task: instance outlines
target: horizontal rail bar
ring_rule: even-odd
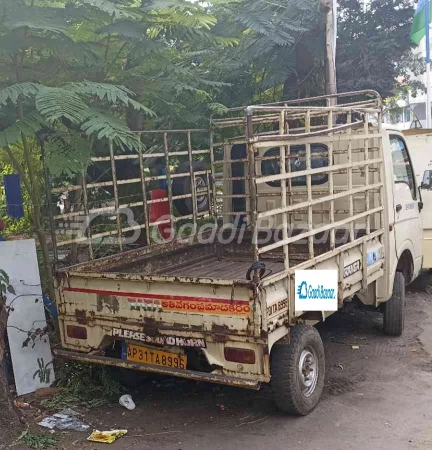
[[[382,230],[377,230],[368,235],[366,235],[353,241],[336,248],[335,249],[322,254],[290,268],[290,269],[266,277],[262,284],[266,285],[274,283],[278,281],[283,280],[290,276],[294,275],[296,270],[305,270],[327,260],[337,256],[337,255],[360,245],[364,242],[368,242],[373,240],[379,237],[384,234],[384,230],[380,229]]]
[[[275,249],[280,247],[306,238],[329,230],[333,228],[337,228],[360,219],[369,215],[374,214],[383,210],[383,206],[381,206],[365,212],[361,214],[347,218],[337,222],[331,223],[320,228],[317,228],[312,230],[292,237],[285,240],[282,240],[277,242],[258,249],[258,253],[261,254]]]
[[[263,148],[287,146],[292,145],[321,144],[345,142],[352,142],[356,140],[359,141],[367,139],[382,139],[382,133],[377,132],[377,130],[370,131],[372,132],[366,134],[364,133],[339,134],[333,135],[320,135],[305,137],[300,138],[302,139],[294,140],[287,138],[281,141],[278,135],[273,134],[271,140],[267,141],[255,141],[254,146],[256,149]],[[290,137],[299,136],[294,134],[292,135],[286,135]]]
[[[374,158],[376,159],[371,159],[360,161],[329,166],[295,172],[290,172],[285,174],[281,174],[262,177],[256,177],[256,184],[262,184],[270,182],[277,181],[285,179],[290,179],[309,175],[313,175],[331,172],[334,172],[340,170],[367,166],[383,162],[383,158]]]
[[[258,219],[263,218],[281,214],[287,212],[294,212],[298,209],[305,208],[348,196],[368,191],[372,189],[378,189],[383,186],[382,182],[371,185],[364,186],[350,190],[346,190],[338,193],[329,195],[308,201],[302,202],[271,210],[258,213]]]
[[[335,133],[349,129],[359,127],[363,127],[364,123],[360,121],[355,122],[337,126],[332,128],[326,128],[322,130],[307,132],[308,133],[289,134],[269,136],[255,136],[250,140],[253,142],[265,142],[272,141],[276,139],[284,140],[285,139],[294,140],[312,137],[331,133]]]

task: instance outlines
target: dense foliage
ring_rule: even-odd
[[[367,10],[363,12],[363,3],[356,0],[339,0],[340,20],[338,26],[338,43],[337,64],[338,86],[339,91],[349,91],[367,89],[375,89],[385,98],[391,96],[398,87],[409,82],[411,73],[418,75],[424,72],[424,60],[412,54],[413,45],[410,38],[411,19],[413,15],[413,2],[409,0],[373,0],[368,6]],[[422,87],[411,81],[411,85],[415,88]]]

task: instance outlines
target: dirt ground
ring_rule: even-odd
[[[432,297],[424,290],[428,284],[432,285],[432,276],[427,275],[408,288],[406,328],[402,338],[389,338],[382,334],[382,317],[379,313],[350,304],[318,327],[325,345],[327,361],[327,377],[324,395],[318,407],[307,417],[299,418],[283,416],[276,410],[271,401],[269,390],[265,388],[257,392],[174,379],[151,378],[141,389],[130,392],[138,407],[133,411],[127,411],[117,404],[87,412],[86,418],[94,429],[126,428],[129,434],[108,447],[113,450],[187,450],[192,449],[221,450],[246,448],[250,450],[266,448],[291,450],[308,448],[324,450],[353,449],[431,449],[432,444]],[[108,444],[96,444],[85,441],[88,433],[56,433],[60,449],[71,450],[75,449],[94,450],[106,449]]]

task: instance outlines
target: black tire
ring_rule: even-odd
[[[301,416],[305,416],[315,408],[319,401],[324,387],[325,371],[325,356],[324,347],[320,335],[314,327],[306,325],[297,325],[291,329],[290,344],[275,344],[271,353],[271,385],[273,398],[278,408],[284,413]],[[305,380],[305,369],[312,369],[311,373],[315,375],[312,379]],[[302,375],[300,373],[300,364],[303,370]],[[312,360],[309,355],[313,356]]]
[[[173,196],[177,196],[189,194],[191,193],[191,187],[190,176],[189,176],[173,178],[172,189]],[[174,200],[174,205],[181,216],[193,214],[192,198],[186,198],[184,199],[180,199]],[[200,196],[197,196],[197,212],[200,213],[209,210],[209,203],[208,194]],[[207,177],[204,175],[196,175],[195,180],[197,188],[203,188],[208,186]],[[203,162],[198,161],[194,161],[193,166],[194,172],[199,172],[207,170],[207,168]],[[176,173],[187,173],[190,169],[188,161],[179,166],[176,171]]]
[[[405,307],[405,278],[402,272],[396,272],[394,281],[392,297],[384,304],[384,332],[390,336],[400,336],[404,329]]]

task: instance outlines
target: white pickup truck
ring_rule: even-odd
[[[128,158],[142,160],[164,156],[167,174],[150,177],[142,169],[138,179],[112,179],[111,187],[136,183],[143,191],[142,201],[133,207],[144,207],[146,222],[126,229],[144,229],[150,245],[56,271],[60,328],[63,349],[55,351],[58,357],[117,367],[256,389],[263,383],[270,383],[276,404],[284,412],[306,416],[318,403],[324,386],[325,356],[321,338],[314,326],[355,296],[384,311],[384,331],[391,336],[401,335],[404,325],[405,286],[420,272],[422,256],[421,202],[404,134],[383,129],[381,125],[381,99],[377,93],[370,91],[338,95],[339,104],[331,107],[328,97],[234,109],[224,118],[212,120],[212,130],[157,131],[163,139],[163,153],[117,154],[112,150],[106,158],[113,166]],[[186,220],[191,220],[193,232],[158,244],[149,239],[150,231],[167,222],[175,230]],[[170,220],[156,220],[148,210],[158,202],[169,202]],[[148,194],[151,181],[166,179],[166,198],[153,198]],[[90,248],[101,235],[88,230],[75,241]],[[188,199],[191,215],[179,216],[172,202]],[[174,162],[184,157],[189,161],[189,172],[174,173]],[[197,132],[208,136],[208,148],[192,146]],[[121,245],[126,232],[119,219],[117,230],[109,231]],[[184,180],[185,191],[173,193],[172,185],[175,178]],[[173,144],[180,134],[187,137],[184,150]],[[89,197],[95,187],[89,184],[67,189],[83,189]],[[119,217],[122,205],[117,194],[114,213]],[[194,170],[194,161],[199,159],[201,171]],[[87,215],[93,212],[87,205],[83,205]]]

